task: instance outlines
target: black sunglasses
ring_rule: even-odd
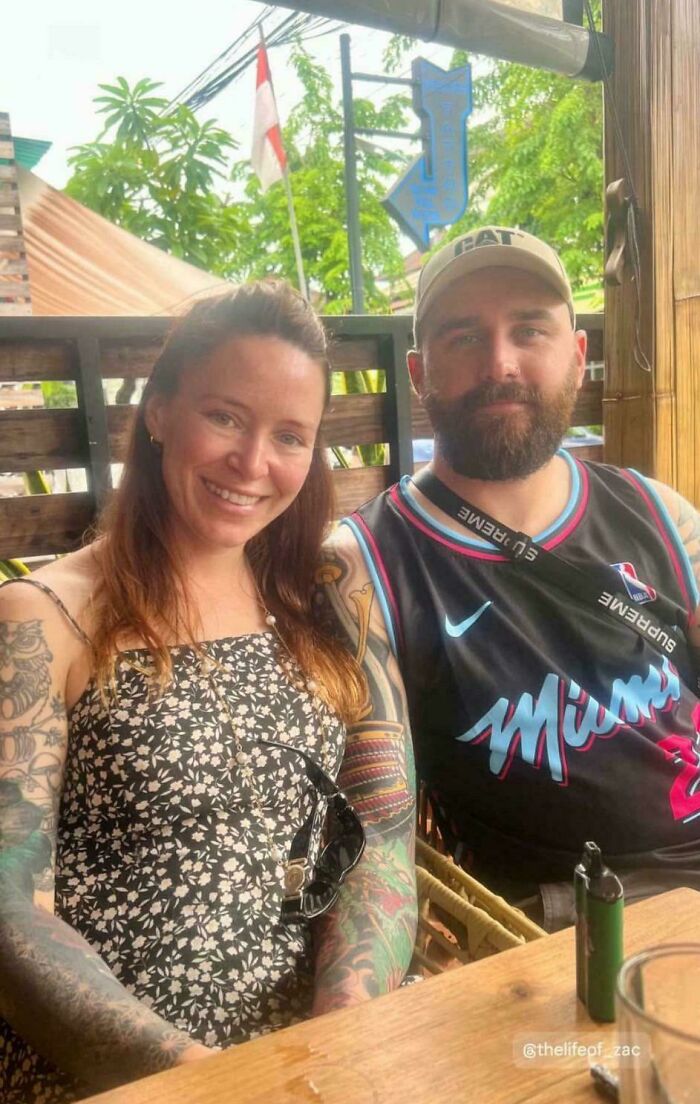
[[[288,744],[269,740],[260,740],[260,744],[293,752],[303,759],[307,778],[320,795],[328,799],[328,813],[335,819],[335,832],[321,852],[309,880],[308,850],[318,810],[318,801],[311,814],[297,832],[292,843],[285,875],[285,893],[282,905],[282,920],[289,924],[301,923],[322,915],[332,907],[347,876],[359,861],[365,848],[365,833],[359,817],[341,790],[325,771],[304,751]]]

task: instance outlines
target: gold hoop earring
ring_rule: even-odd
[[[161,448],[162,446],[161,442],[155,439],[153,435],[149,433],[149,440],[152,447],[157,448]]]

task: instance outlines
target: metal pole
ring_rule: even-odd
[[[294,207],[289,174],[285,166],[283,176],[287,199],[291,229],[294,252],[296,264],[299,289],[304,298],[308,300],[308,293],[303,264],[298,227]]]
[[[285,188],[296,267],[300,293],[308,300],[308,293],[303,264],[298,228],[287,166],[285,165],[283,172],[283,177]],[[259,27],[260,44],[266,50],[266,43],[262,23]],[[273,97],[275,99],[273,83],[271,73],[269,79]]]
[[[359,222],[359,199],[357,179],[352,80],[350,53],[350,36],[345,33],[340,35],[344,130],[344,156],[345,162],[344,175],[345,183],[350,274],[352,298],[352,311],[355,315],[364,313],[364,303],[360,227]]]

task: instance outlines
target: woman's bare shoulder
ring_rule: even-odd
[[[48,618],[69,633],[73,632],[69,621],[61,610],[62,605],[73,620],[89,635],[88,619],[91,602],[99,580],[99,569],[93,544],[46,565],[20,580],[15,580],[5,583],[0,590],[0,620],[14,620],[18,618]],[[32,580],[40,585],[32,585]]]

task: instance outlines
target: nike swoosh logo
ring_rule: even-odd
[[[487,601],[473,614],[457,625],[453,625],[447,616],[445,618],[445,630],[450,637],[456,638],[460,637],[470,629],[493,602]]]

